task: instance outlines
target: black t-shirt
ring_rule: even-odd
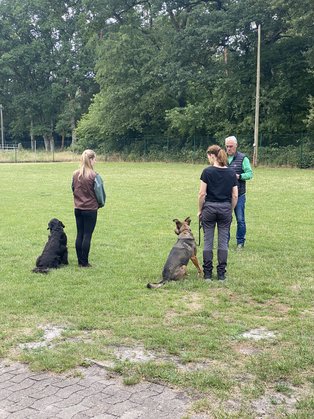
[[[216,202],[231,202],[232,198],[232,190],[234,186],[237,186],[237,179],[236,174],[233,169],[229,168],[224,168],[209,166],[203,170],[200,178],[203,182],[207,184],[206,197],[205,201]]]

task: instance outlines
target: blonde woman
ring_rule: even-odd
[[[216,225],[218,230],[218,245],[217,256],[218,258],[217,271],[218,280],[225,280],[228,253],[229,232],[232,219],[232,210],[236,207],[238,196],[237,178],[233,169],[229,168],[226,152],[218,145],[212,145],[207,150],[207,154],[210,166],[204,169],[200,177],[201,181],[198,200],[199,208],[198,215],[201,219],[204,231],[203,267],[205,280],[211,281],[213,266],[213,249],[214,233]]]
[[[73,173],[72,186],[74,201],[74,208],[77,230],[77,235],[75,244],[77,257],[79,266],[83,268],[92,267],[89,263],[89,254],[92,235],[96,224],[99,205],[95,193],[94,187],[95,179],[97,174],[94,170],[94,166],[96,161],[96,155],[94,151],[87,149],[82,154],[80,168]]]

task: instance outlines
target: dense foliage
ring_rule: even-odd
[[[307,132],[310,139],[314,128],[314,33],[312,0],[305,0],[301,3],[289,0],[75,0],[51,2],[47,0],[0,0],[0,102],[4,105],[6,133],[15,140],[27,135],[32,139],[36,136],[44,136],[47,147],[57,133],[62,138],[70,134],[74,143],[78,134],[78,147],[94,147],[109,151],[122,151],[142,140],[149,141],[153,138],[159,148],[179,139],[178,147],[192,145],[195,138],[220,138],[233,132],[247,142],[252,142],[254,123],[257,41],[257,33],[252,28],[252,21],[262,26],[261,54],[260,130],[268,146],[285,144],[281,138],[287,138],[287,134]],[[298,135],[291,137],[290,144],[297,142]]]

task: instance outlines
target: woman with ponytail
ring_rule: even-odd
[[[218,229],[218,242],[217,257],[218,261],[217,268],[217,274],[218,280],[225,280],[228,252],[229,231],[232,219],[232,212],[237,202],[238,195],[237,178],[235,172],[229,167],[226,152],[218,145],[212,145],[207,150],[207,154],[210,166],[204,169],[200,177],[201,181],[198,202],[199,210],[198,215],[200,218],[204,232],[203,268],[204,272],[204,277],[208,282],[212,280],[213,260],[213,251],[214,233],[216,225]]]
[[[89,263],[89,254],[92,235],[96,224],[99,205],[96,196],[94,187],[95,185],[95,179],[97,174],[94,170],[94,165],[96,161],[96,155],[94,151],[87,149],[82,154],[80,168],[73,173],[72,187],[74,198],[74,208],[77,230],[77,235],[75,244],[78,263],[79,267],[92,267]]]

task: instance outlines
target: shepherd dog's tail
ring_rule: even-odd
[[[165,282],[166,281],[162,280],[158,283],[149,283],[147,284],[147,288],[152,289],[158,288],[162,287],[165,283]]]

